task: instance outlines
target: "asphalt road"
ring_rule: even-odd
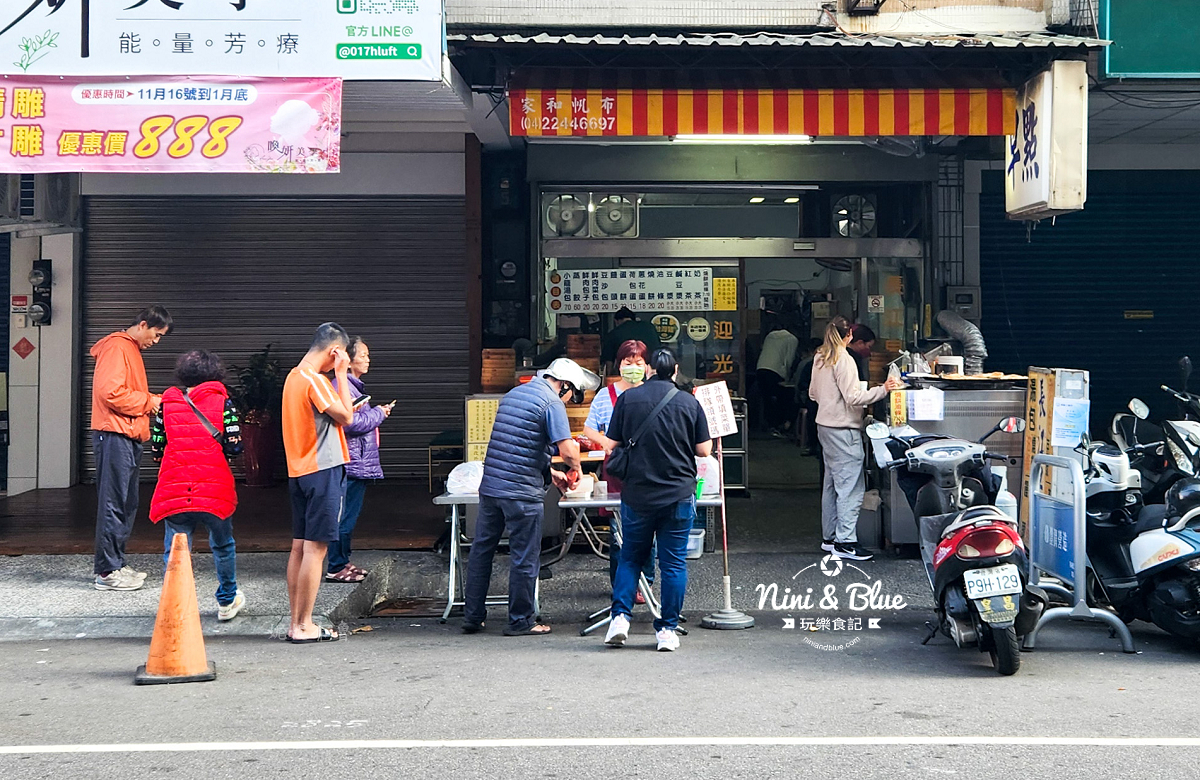
[[[496,631],[470,637],[430,619],[374,620],[372,630],[326,646],[300,646],[250,637],[211,637],[206,648],[219,669],[216,682],[175,686],[134,687],[133,671],[146,658],[146,640],[88,639],[0,643],[0,672],[6,703],[0,716],[0,778],[186,777],[209,778],[348,776],[491,778],[590,778],[933,777],[1172,778],[1200,776],[1195,758],[1200,732],[1190,712],[1200,653],[1149,628],[1135,632],[1139,655],[1124,655],[1103,628],[1064,623],[1047,629],[1014,678],[1000,678],[982,654],[957,649],[945,638],[921,647],[925,611],[914,610],[887,618],[880,630],[859,632],[859,641],[842,650],[818,650],[805,641],[817,635],[782,628],[782,614],[758,614],[759,627],[743,632],[692,631],[677,654],[654,653],[650,625],[637,621],[627,648],[605,649],[600,636],[581,638],[572,624],[545,638],[503,638]]]

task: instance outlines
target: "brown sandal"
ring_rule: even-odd
[[[351,583],[361,583],[365,578],[365,574],[361,574],[352,567],[348,565],[335,573],[327,573],[324,578],[326,582]]]
[[[357,574],[361,574],[364,578],[369,575],[369,571],[356,566],[352,564],[347,564],[347,567],[353,570]]]

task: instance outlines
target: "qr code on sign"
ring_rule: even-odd
[[[370,14],[387,14],[404,12],[411,14],[418,10],[418,0],[359,0],[360,11]]]

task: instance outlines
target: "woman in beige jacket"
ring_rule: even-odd
[[[857,523],[865,492],[864,455],[862,433],[865,408],[883,399],[890,392],[903,386],[899,380],[888,379],[887,384],[868,389],[865,382],[860,382],[856,365],[845,349],[853,336],[851,326],[843,317],[836,317],[826,328],[824,343],[815,356],[809,395],[818,406],[816,420],[825,468],[822,502],[823,549],[840,558],[863,561],[874,556],[857,542]]]

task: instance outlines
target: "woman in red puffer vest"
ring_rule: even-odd
[[[165,564],[175,533],[187,534],[190,549],[192,535],[199,523],[206,526],[220,584],[216,593],[219,620],[231,620],[245,604],[245,597],[237,587],[235,549],[231,519],[237,505],[237,495],[228,459],[241,451],[240,425],[223,380],[224,368],[218,355],[202,350],[193,350],[179,357],[176,368],[177,378],[187,389],[173,387],[164,392],[162,406],[152,425],[151,444],[155,459],[161,462],[158,482],[151,503],[152,522],[165,521]]]

